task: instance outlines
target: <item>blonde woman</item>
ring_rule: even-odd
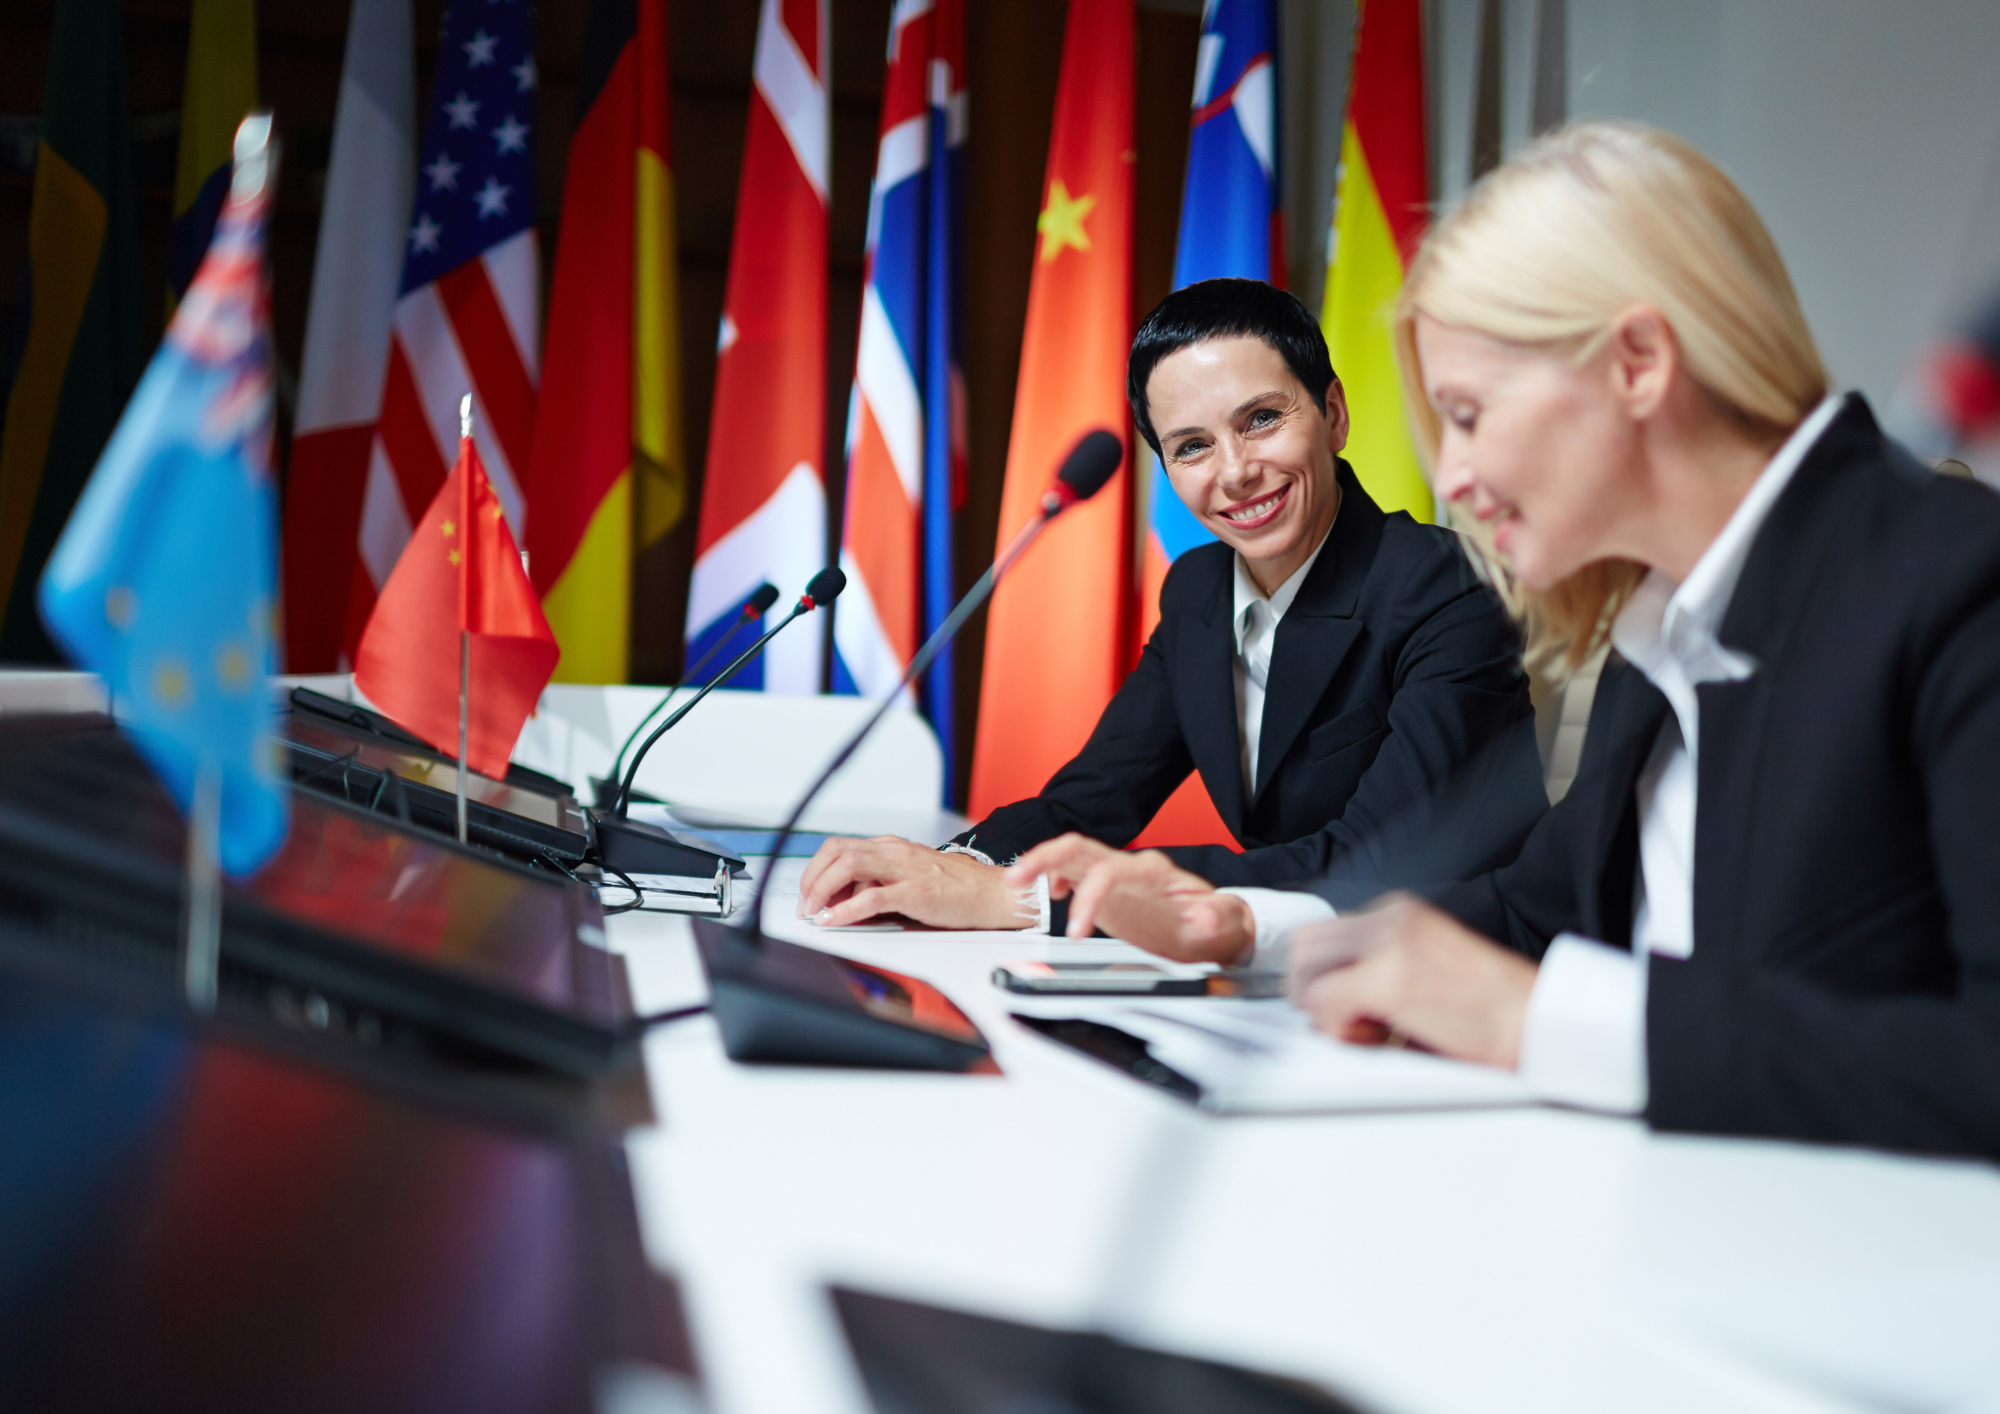
[[[1883,436],[1862,397],[1828,395],[1827,378],[1775,245],[1741,192],[1679,138],[1639,128],[1588,124],[1538,143],[1488,177],[1436,228],[1412,267],[1396,320],[1404,372],[1438,493],[1487,551],[1539,650],[1579,663],[1607,638],[1611,645],[1576,782],[1507,869],[1291,933],[1294,998],[1331,1034],[1360,1042],[1400,1037],[1437,1052],[1519,1070],[1548,1097],[1645,1116],[1658,1127],[2000,1155],[2000,498],[1974,483],[1934,475]],[[1231,904],[1156,876],[1145,889],[1072,866],[1063,882],[1094,888],[1085,921],[1147,916],[1150,927],[1217,929]]]

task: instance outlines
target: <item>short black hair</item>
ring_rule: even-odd
[[[1135,335],[1128,361],[1127,393],[1134,421],[1145,441],[1158,456],[1162,449],[1147,406],[1146,386],[1161,359],[1190,346],[1218,337],[1255,336],[1280,355],[1321,410],[1336,378],[1324,336],[1316,320],[1296,296],[1262,281],[1242,278],[1216,278],[1193,283],[1171,293],[1146,317]]]

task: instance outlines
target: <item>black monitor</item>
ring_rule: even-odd
[[[431,752],[296,708],[281,717],[281,743],[293,781],[301,786],[455,837],[458,765]],[[522,861],[560,869],[581,863],[589,851],[588,822],[571,795],[554,795],[467,771],[468,840]]]
[[[456,760],[449,753],[441,751],[380,713],[352,702],[302,687],[295,687],[287,697],[293,711],[340,723],[352,730],[423,754],[434,760],[449,764]],[[565,782],[516,763],[510,763],[505,776],[507,784],[554,797],[571,795],[571,787]]]
[[[366,1410],[397,1414],[533,1414],[600,1409],[606,1375],[635,1370],[699,1403],[691,1345],[674,1285],[648,1269],[617,1139],[599,1128],[557,1133],[470,1117],[440,1103],[417,1103],[344,1074],[239,1043],[225,1029],[20,973],[0,963],[0,1265],[0,1404],[17,1410],[232,1414]]]
[[[627,1055],[622,967],[604,947],[601,910],[587,885],[544,871],[536,871],[332,799],[294,790],[290,833],[279,853],[256,874],[225,889],[220,980],[229,1003],[301,1014],[308,1024],[371,1046],[446,1046],[577,1075],[602,1073]],[[150,770],[109,718],[86,715],[0,720],[0,932],[23,941],[172,976],[178,966],[185,832],[182,816]]]

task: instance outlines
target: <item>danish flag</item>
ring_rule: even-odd
[[[740,623],[742,603],[766,580],[793,594],[826,561],[824,459],[829,153],[827,0],[762,0],[753,68],[753,88],[718,351],[716,383],[687,620],[688,655],[691,660]],[[736,686],[807,695],[820,690],[820,636],[808,632],[779,636],[765,654],[731,680]]]
[[[946,617],[952,604],[951,513],[964,479],[963,394],[957,355],[957,285],[960,159],[965,129],[963,0],[917,0],[896,7],[889,42],[877,165],[871,191],[856,375],[848,408],[846,505],[841,563],[849,584],[836,616],[834,688],[879,697],[894,690],[920,641]],[[925,703],[948,762],[952,762],[952,668],[948,649],[934,663],[923,686]],[[953,797],[948,763],[946,795]]]
[[[525,518],[518,473],[529,457],[537,383],[538,286],[530,137],[537,87],[529,5],[456,0],[446,15],[431,113],[418,164],[416,189],[359,527],[358,561],[348,601],[345,642],[350,659],[380,592],[412,532],[445,481],[458,440],[460,397],[474,395],[477,449],[517,541]]]

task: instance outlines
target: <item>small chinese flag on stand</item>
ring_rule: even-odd
[[[458,460],[401,554],[369,617],[356,651],[355,683],[379,710],[447,755],[457,755],[460,718],[461,630],[470,634],[467,765],[485,775],[504,778],[512,748],[558,662],[559,650],[471,436],[461,436]]]

